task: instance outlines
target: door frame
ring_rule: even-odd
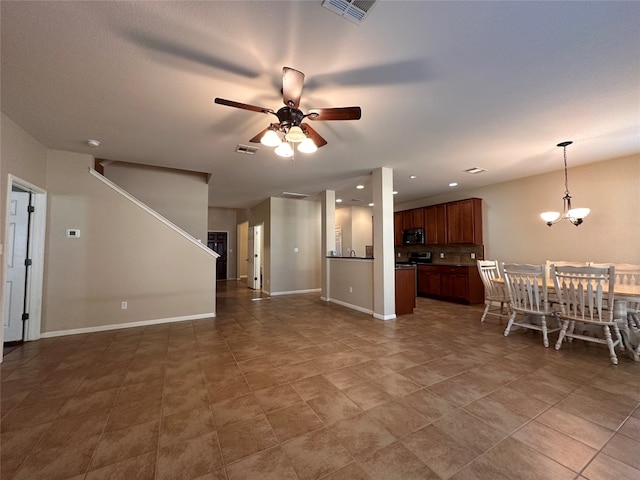
[[[42,315],[42,303],[44,276],[44,260],[46,229],[47,201],[47,191],[12,174],[8,174],[5,215],[5,226],[9,218],[10,200],[11,191],[14,185],[33,194],[33,205],[35,209],[31,218],[31,232],[29,238],[29,250],[32,262],[29,280],[25,293],[29,318],[26,323],[23,341],[30,341],[40,339]],[[3,304],[2,313],[3,326],[6,313],[4,304],[6,297],[6,285],[3,284]],[[6,278],[6,262],[2,261],[2,279]],[[4,246],[8,244],[8,232],[5,228]],[[0,331],[0,340],[4,341],[4,327]],[[0,353],[0,362],[2,355]]]

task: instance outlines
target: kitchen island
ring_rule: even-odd
[[[400,315],[411,314],[416,306],[416,265],[406,265],[396,264],[395,271],[395,309],[396,315]]]

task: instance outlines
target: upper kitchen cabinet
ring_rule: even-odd
[[[416,208],[418,209],[407,210],[402,212],[402,216],[403,220],[402,223],[402,227],[405,231],[407,229],[424,228],[424,208]]]
[[[397,247],[403,244],[402,240],[403,220],[403,212],[394,212],[394,243]]]
[[[441,244],[446,244],[447,242],[446,212],[447,206],[446,204],[439,204],[426,207],[424,209],[425,227],[426,239],[425,243],[431,245]]]
[[[483,243],[482,232],[482,201],[478,198],[472,198],[464,200],[446,203],[447,243],[451,245],[466,244],[480,245]]]

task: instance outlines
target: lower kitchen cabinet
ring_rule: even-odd
[[[476,304],[484,302],[484,288],[476,266],[421,265],[418,265],[418,295],[421,296],[467,304]]]

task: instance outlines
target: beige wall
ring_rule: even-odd
[[[365,257],[365,246],[373,244],[373,235],[372,212],[371,207],[359,207],[349,206],[336,208],[335,222],[336,226],[340,226],[342,234],[342,256],[349,256],[351,250],[355,250],[357,257]]]
[[[321,289],[321,234],[320,203],[316,201],[297,200],[278,198],[271,198],[270,253],[270,293],[275,294]],[[298,252],[293,251],[297,248]]]
[[[123,189],[185,231],[206,244],[207,235],[208,179],[205,173],[195,172],[113,161],[103,161],[104,175]]]
[[[239,274],[237,270],[238,256],[237,221],[236,209],[208,207],[208,231],[214,231],[227,232],[227,250],[227,279],[235,279],[239,278]]]
[[[330,282],[329,293],[329,301],[341,304],[369,314],[373,313],[374,307],[373,264],[373,260],[338,258],[340,259],[329,259]]]
[[[42,326],[42,332],[58,332],[68,330],[109,326],[139,322],[210,315],[215,312],[215,257],[200,246],[186,238],[87,172],[93,161],[90,156],[50,150],[47,156],[47,187],[49,194],[49,218],[45,272],[45,307]],[[81,232],[80,238],[71,239],[64,236],[67,228],[78,228]],[[128,309],[121,310],[121,301],[128,301]]]
[[[516,262],[541,263],[548,259],[640,264],[640,216],[637,211],[640,206],[640,154],[568,169],[569,187],[575,207],[591,207],[591,213],[578,228],[565,221],[548,228],[539,216],[542,211],[561,210],[564,191],[564,172],[560,171],[493,185],[487,187],[451,193],[396,205],[396,211],[470,197],[479,197],[483,199],[483,230],[485,250],[485,258]]]

